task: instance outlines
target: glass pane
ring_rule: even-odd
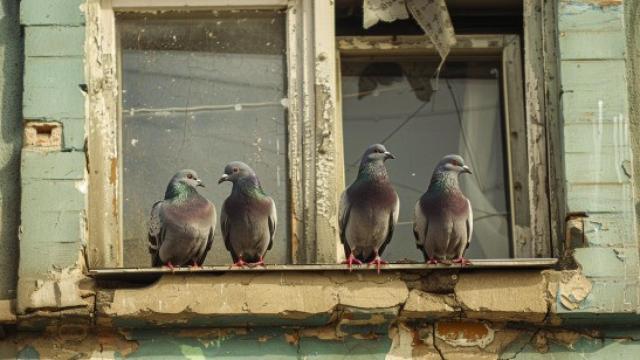
[[[228,12],[144,14],[119,16],[117,24],[120,37],[122,80],[122,135],[124,265],[129,266],[150,266],[150,257],[147,250],[147,226],[151,205],[162,198],[168,181],[178,169],[193,168],[207,186],[199,192],[215,204],[219,216],[223,201],[231,191],[230,183],[217,184],[226,163],[233,160],[240,160],[249,164],[257,173],[265,190],[277,203],[279,223],[276,240],[265,260],[270,263],[286,263],[289,257],[287,236],[286,149],[286,96],[285,13],[277,11],[244,10]],[[230,264],[231,258],[224,246],[218,223],[213,246],[206,259],[206,264]]]
[[[384,59],[380,58],[344,57],[341,64],[346,181],[348,186],[356,177],[360,158],[366,146],[378,142],[383,143],[398,159],[386,161],[390,177],[400,198],[401,206],[399,220],[393,239],[385,251],[384,258],[393,261],[409,260],[422,261],[422,255],[416,248],[412,228],[414,204],[427,189],[435,165],[445,154],[456,153],[462,155],[473,171],[473,175],[463,174],[460,178],[462,190],[471,201],[475,217],[473,238],[466,256],[472,258],[510,258],[508,190],[505,166],[504,123],[501,109],[500,68],[499,59],[486,59],[482,61],[462,61],[450,58],[442,72],[436,90],[431,79],[439,60],[400,57]]]

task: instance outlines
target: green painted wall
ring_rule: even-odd
[[[18,261],[18,234],[20,203],[20,151],[22,139],[21,102],[22,83],[23,41],[20,29],[18,13],[18,2],[13,0],[2,0],[0,8],[0,299],[7,299],[16,297],[16,285]]]
[[[22,53],[15,1],[3,0],[0,19],[0,59],[3,75],[0,91],[2,95],[0,151],[0,196],[2,200],[0,232],[0,298],[10,296],[15,284],[17,215],[19,211],[17,169],[22,167],[22,228],[20,278],[27,298],[37,281],[46,278],[49,271],[74,265],[83,240],[83,214],[87,206],[80,182],[85,170],[84,141],[84,96],[77,85],[85,82],[83,64],[84,21],[80,0],[22,0],[20,20],[24,28],[24,79],[20,78]],[[593,285],[593,290],[579,309],[571,311],[558,304],[559,311],[566,321],[602,322],[613,319],[621,323],[640,311],[636,202],[632,198],[637,186],[631,174],[639,174],[633,157],[640,150],[637,88],[638,70],[637,2],[574,0],[559,0],[558,5],[562,118],[565,136],[564,141],[567,205],[569,211],[589,213],[585,229],[586,245],[576,250],[576,259]],[[364,358],[384,358],[391,347],[388,334],[380,334],[376,340],[366,339],[325,340],[306,338],[294,344],[289,343],[283,329],[272,327],[205,343],[186,332],[178,335],[156,330],[128,335],[139,344],[131,356],[166,355],[173,354],[178,358],[202,358],[206,356],[228,356],[243,358],[267,354],[274,358],[340,358],[358,353]],[[602,336],[579,337],[570,347],[559,340],[550,342],[547,350],[562,359],[615,357],[633,359],[640,350],[637,330],[606,331]],[[63,151],[48,154],[25,150],[19,163],[21,113],[28,120],[60,121],[63,125]],[[533,344],[539,330],[527,331],[505,351],[508,357],[523,359],[547,358]],[[21,358],[30,358],[39,355],[35,346],[20,347]],[[24,87],[22,107],[20,101],[22,80]],[[8,351],[2,344],[0,354]]]
[[[25,311],[24,306],[29,306],[29,294],[37,287],[36,282],[41,279],[47,279],[48,272],[71,267],[76,264],[83,241],[86,184],[82,183],[86,166],[84,151],[85,96],[78,86],[84,83],[84,15],[82,11],[83,0],[63,0],[49,1],[23,0],[20,4],[20,21],[24,30],[24,65],[22,113],[26,121],[52,121],[62,124],[63,130],[62,148],[60,152],[44,152],[27,148],[23,150],[21,165],[22,200],[21,205],[21,233],[18,291],[18,311]],[[56,303],[56,297],[51,297],[49,301]]]
[[[636,205],[634,199],[634,152],[640,148],[632,146],[632,139],[638,134],[632,125],[629,109],[627,64],[631,60],[627,45],[625,32],[631,24],[625,24],[625,6],[622,1],[562,0],[558,2],[558,24],[562,94],[561,101],[564,130],[565,181],[568,212],[586,212],[589,216],[585,221],[585,244],[575,250],[575,258],[593,285],[593,290],[581,307],[572,312],[559,305],[565,319],[583,319],[592,317],[594,313],[636,313],[640,306],[638,298],[639,278]]]

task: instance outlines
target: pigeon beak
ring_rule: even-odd
[[[472,172],[470,168],[468,166],[464,165],[463,167],[462,165],[462,170],[463,168],[462,172],[472,174]]]
[[[200,179],[195,180],[197,181],[197,185],[198,187],[202,187],[204,188],[205,186]]]
[[[218,181],[218,184],[222,184],[221,183],[229,180],[229,175],[227,174],[223,174]]]
[[[385,154],[385,159],[396,159],[396,157],[391,153],[387,151],[388,152],[383,153]]]

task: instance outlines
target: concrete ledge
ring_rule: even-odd
[[[502,272],[489,271],[487,272],[462,274],[454,290],[456,298],[469,318],[479,318],[497,321],[521,321],[538,323],[543,322],[548,312],[547,291],[547,285],[544,276],[538,271],[524,271]]]
[[[8,300],[0,300],[0,325],[12,324],[16,323],[17,318],[15,311],[15,299]]]
[[[98,297],[98,321],[104,324],[114,322],[125,327],[135,327],[146,324],[157,325],[176,323],[188,325],[230,326],[266,323],[309,323],[315,325],[326,323],[332,320],[337,312],[354,313],[344,309],[368,310],[385,312],[396,311],[407,300],[408,288],[398,275],[352,274],[309,274],[272,272],[268,273],[226,274],[221,276],[193,275],[166,275],[153,285],[139,289],[101,290]]]

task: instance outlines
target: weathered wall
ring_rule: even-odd
[[[18,233],[20,202],[19,178],[21,137],[22,136],[20,111],[22,80],[22,39],[18,17],[18,2],[11,0],[2,0],[0,7],[0,300],[16,298],[16,285],[18,261]]]
[[[159,356],[190,359],[219,358],[341,358],[347,356],[357,358],[422,359],[537,359],[552,355],[560,357],[596,359],[616,354],[623,359],[631,359],[640,349],[639,328],[616,327],[612,329],[596,324],[575,329],[561,327],[557,313],[557,298],[566,308],[578,308],[589,293],[590,285],[577,271],[541,271],[537,270],[469,272],[444,270],[427,273],[387,272],[377,276],[375,272],[245,273],[220,275],[166,275],[149,286],[103,283],[99,290],[95,323],[67,316],[50,323],[45,332],[11,334],[0,346],[0,356],[25,358],[106,358]]]
[[[636,358],[639,351],[638,250],[632,175],[638,171],[633,165],[633,154],[637,149],[637,110],[626,93],[637,96],[635,85],[627,81],[637,74],[629,51],[637,40],[631,20],[637,18],[637,1],[624,3],[618,0],[561,0],[558,4],[566,185],[568,211],[590,215],[573,223],[572,240],[579,271],[484,271],[384,272],[381,277],[369,272],[250,273],[166,276],[152,285],[100,281],[95,288],[83,275],[82,246],[86,240],[85,95],[77,85],[84,83],[83,47],[85,34],[82,0],[21,0],[21,18],[25,35],[24,99],[22,111],[32,135],[22,152],[22,231],[18,308],[19,329],[48,327],[47,334],[20,332],[0,343],[0,357],[36,358],[141,357],[155,355],[197,358],[208,356],[247,358],[268,355],[272,358],[332,358],[358,355],[362,358],[500,358],[539,359],[552,354],[560,358]],[[615,329],[604,327],[605,322],[618,324]],[[622,329],[620,323],[637,328]],[[567,327],[581,325],[577,332]]]
[[[630,125],[626,63],[630,60],[627,53],[623,2],[619,0],[608,1],[586,0],[561,0],[559,4],[558,21],[564,133],[567,208],[570,213],[586,213],[588,217],[580,220],[574,230],[577,235],[570,239],[576,261],[593,284],[592,293],[581,308],[567,313],[565,317],[579,319],[595,313],[625,313],[634,314],[639,310],[638,293],[638,247],[636,227],[637,218],[634,199],[634,155],[631,140],[634,133]]]
[[[59,308],[82,307],[82,300],[74,285],[81,270],[81,250],[85,232],[86,184],[84,180],[86,171],[84,149],[85,97],[79,86],[84,82],[84,16],[81,8],[83,0],[64,0],[43,2],[39,0],[25,0],[20,3],[20,21],[24,28],[25,44],[24,87],[22,110],[27,129],[25,144],[22,152],[21,169],[22,200],[21,205],[21,232],[17,311],[23,313],[39,308]]]
[[[384,330],[374,328],[363,334],[340,333],[331,327],[301,328],[283,328],[171,329],[85,332],[81,329],[69,327],[65,329],[53,328],[46,333],[29,333],[13,336],[0,343],[0,357],[26,359],[120,359],[124,358],[219,359],[426,359],[434,360],[447,359],[602,359],[609,358],[636,360],[640,349],[639,329],[625,328],[586,328],[578,330],[551,328],[529,328],[500,323],[452,320],[433,323],[397,323]]]

